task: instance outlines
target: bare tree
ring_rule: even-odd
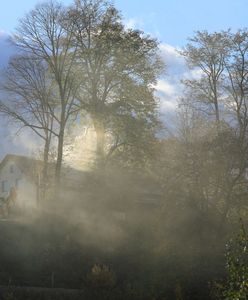
[[[247,133],[248,123],[248,102],[247,104],[248,96],[248,30],[240,30],[236,33],[229,35],[230,47],[230,54],[226,57],[225,62],[226,74],[225,88],[229,102],[229,109],[235,113],[235,117],[238,125],[239,131],[239,137],[241,142],[245,142],[245,138]]]
[[[226,77],[224,86],[228,105],[227,106],[235,121],[233,125],[235,131],[236,139],[238,160],[235,166],[235,174],[229,184],[230,196],[225,208],[226,216],[233,204],[234,200],[232,195],[238,187],[240,191],[243,191],[246,184],[244,179],[248,165],[248,158],[247,154],[248,148],[248,32],[246,29],[240,30],[235,33],[230,33],[228,37],[229,39],[229,55],[225,57],[225,73]]]
[[[20,51],[31,54],[47,63],[51,76],[55,83],[54,88],[58,91],[57,104],[53,116],[58,125],[58,144],[57,151],[56,176],[59,180],[63,155],[63,148],[65,129],[70,117],[78,110],[74,106],[75,101],[76,81],[76,75],[73,68],[75,61],[76,48],[71,43],[73,35],[71,28],[70,22],[64,22],[65,18],[65,10],[61,5],[55,2],[44,3],[39,5],[22,19],[13,38],[15,45]]]
[[[228,32],[213,33],[211,34],[206,31],[198,31],[194,37],[190,39],[184,50],[180,52],[185,58],[190,67],[199,68],[200,72],[200,79],[192,80],[186,80],[185,84],[194,92],[195,100],[208,106],[209,107],[213,108],[216,122],[219,123],[220,119],[220,114],[221,82],[222,78],[221,77],[225,68],[225,59],[228,53],[229,47]]]
[[[202,192],[197,192],[204,201],[219,210],[222,216],[222,222],[227,221],[229,212],[238,208],[242,203],[245,194],[247,196],[246,180],[248,140],[247,137],[247,130],[248,122],[247,118],[248,68],[247,60],[248,56],[248,36],[246,30],[241,30],[236,33],[224,32],[209,34],[206,32],[198,32],[182,53],[190,65],[199,68],[201,72],[199,79],[186,81],[186,93],[182,102],[184,106],[192,108],[192,113],[201,116],[203,124],[202,128],[187,128],[187,132],[193,133],[193,139],[186,150],[186,153],[194,151],[194,160],[189,161],[193,167],[196,163],[196,167],[191,174],[199,173],[193,185],[201,188]],[[214,107],[216,127],[209,118],[209,105]],[[201,136],[197,138],[198,132],[201,132]],[[184,170],[191,170],[187,166]],[[222,118],[219,117],[222,111]],[[217,127],[218,130],[212,130]]]
[[[43,159],[44,161],[43,178],[47,178],[47,171],[48,159],[52,135],[57,136],[56,129],[56,121],[54,117],[55,104],[55,95],[53,87],[53,82],[48,71],[47,63],[33,56],[16,56],[11,59],[5,72],[1,85],[2,95],[2,99],[0,103],[0,113],[17,123],[23,128],[29,128],[39,137],[44,141]]]

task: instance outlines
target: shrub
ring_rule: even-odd
[[[243,224],[241,224],[240,232],[235,238],[231,239],[227,245],[226,260],[226,265],[228,276],[227,281],[223,288],[222,295],[224,300],[246,300],[248,293],[248,235]]]
[[[116,282],[116,276],[114,272],[107,266],[105,265],[95,264],[92,268],[90,273],[87,274],[87,280],[91,286],[98,287],[107,288],[113,288]]]

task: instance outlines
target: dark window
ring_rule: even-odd
[[[14,173],[14,166],[12,164],[10,167],[10,173]]]

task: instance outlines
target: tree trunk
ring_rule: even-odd
[[[44,147],[43,158],[43,164],[44,162],[43,169],[43,180],[45,180],[47,178],[48,174],[48,165],[49,155],[50,145],[51,137],[47,134]]]
[[[55,174],[57,182],[61,181],[60,180],[61,169],[63,156],[63,152],[64,136],[64,129],[65,131],[64,125],[62,126],[61,124],[61,126],[58,139],[57,159],[56,164]]]
[[[61,170],[63,157],[63,156],[64,136],[66,120],[65,119],[65,107],[63,107],[61,113],[60,123],[60,127],[58,139],[57,157],[55,175],[57,183],[61,182],[60,181]]]
[[[46,135],[46,137],[45,142],[43,154],[43,162],[42,175],[40,183],[40,186],[38,187],[39,191],[39,198],[42,202],[46,197],[47,186],[48,180],[48,168],[49,154],[51,139],[51,132],[50,134],[47,130]]]
[[[215,105],[215,112],[216,122],[219,126],[220,119],[219,108],[218,101],[216,101],[214,105]]]
[[[99,167],[103,167],[105,163],[105,128],[102,120],[95,120],[94,123],[94,127],[96,134],[96,158],[97,166]]]
[[[213,83],[213,89],[214,99],[215,115],[217,126],[219,126],[220,120],[219,103],[217,87],[217,81],[218,81],[215,75],[214,74],[212,79]]]

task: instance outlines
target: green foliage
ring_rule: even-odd
[[[155,136],[156,131],[158,102],[154,94],[154,86],[158,77],[163,70],[164,65],[158,54],[158,42],[149,36],[137,30],[126,30],[119,13],[109,2],[105,2],[106,6],[102,11],[101,0],[95,5],[87,1],[79,1],[77,6],[72,12],[72,17],[71,21],[74,27],[73,34],[75,42],[78,46],[77,54],[78,60],[77,72],[80,79],[77,95],[82,111],[91,117],[96,133],[97,151],[97,164],[102,165],[109,159],[127,161],[128,166],[136,163],[137,158],[148,155],[147,151]],[[89,18],[91,22],[86,25],[84,20]]]
[[[235,238],[231,239],[227,245],[227,254],[226,252],[228,278],[226,286],[224,288],[223,295],[225,300],[243,300],[247,299],[248,291],[248,237],[247,233],[243,224],[242,225],[239,234]]]
[[[113,288],[116,282],[116,276],[115,274],[108,266],[104,265],[95,264],[92,268],[90,273],[87,274],[87,280],[90,284],[92,286],[96,288],[96,287],[107,288]]]

